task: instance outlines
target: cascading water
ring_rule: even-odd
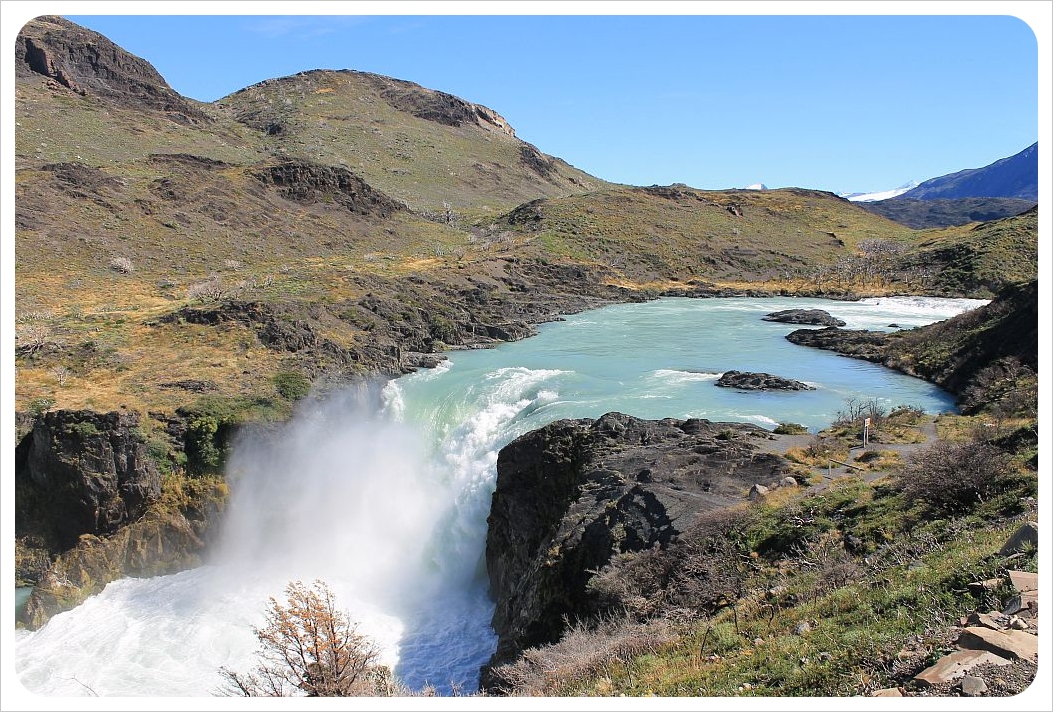
[[[942,319],[983,303],[973,300],[883,299],[852,303],[782,299],[670,300],[612,307],[544,326],[537,337],[491,350],[452,353],[450,361],[375,388],[356,388],[307,401],[290,423],[244,434],[235,445],[228,467],[232,501],[208,565],[171,576],[117,581],[73,610],[56,616],[38,632],[17,632],[16,671],[27,690],[44,695],[191,696],[215,694],[223,685],[220,667],[244,670],[253,666],[256,643],[251,626],[261,624],[269,596],[280,599],[289,580],[325,580],[362,631],[382,645],[384,661],[413,689],[430,683],[443,692],[475,689],[479,670],[495,647],[484,559],[485,533],[498,449],[515,437],[561,417],[596,417],[613,409],[643,417],[699,417],[760,423],[800,422],[815,430],[830,422],[847,398],[876,399],[888,406],[912,404],[933,413],[953,407],[949,396],[928,384],[870,364],[790,344],[782,337],[796,326],[759,321],[763,313],[789,308],[824,308],[856,328],[909,327]],[[744,394],[712,386],[721,372],[730,369],[771,371],[816,385],[813,392]]]

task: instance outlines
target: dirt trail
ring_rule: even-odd
[[[875,480],[887,474],[888,470],[876,470],[856,469],[845,464],[851,465],[866,451],[890,451],[898,454],[901,461],[905,461],[915,452],[927,447],[936,440],[936,416],[926,416],[925,420],[914,427],[925,437],[921,442],[901,443],[878,443],[870,442],[865,450],[861,444],[851,447],[847,458],[840,461],[831,461],[828,467],[812,468],[814,474],[821,477],[821,481],[813,485],[810,490],[814,492],[823,490],[834,480],[851,474],[860,476],[867,482]],[[801,435],[773,435],[771,439],[754,442],[759,451],[783,455],[792,448],[806,448],[815,441],[815,434],[803,434]]]

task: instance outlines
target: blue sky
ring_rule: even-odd
[[[1038,140],[1038,41],[1025,21],[1006,15],[852,16],[714,16],[688,12],[796,8],[759,3],[628,5],[581,3],[572,6],[581,14],[616,7],[639,13],[661,6],[680,15],[496,15],[509,9],[501,3],[381,3],[417,15],[88,15],[100,3],[63,4],[81,11],[63,14],[151,62],[178,92],[208,102],[256,82],[315,68],[366,70],[413,81],[491,107],[510,121],[518,136],[592,174],[613,181],[642,185],[682,182],[700,188],[742,187],[759,181],[771,187],[800,186],[841,192],[881,190],[988,163],[1016,153]],[[239,2],[222,4],[162,3],[152,12],[297,12],[304,4]],[[104,13],[142,12],[151,3],[104,3]],[[349,3],[313,3],[311,10],[338,13],[360,6]],[[538,14],[567,5],[533,3],[516,7]],[[844,11],[851,3],[811,4],[812,10]],[[929,12],[953,12],[954,2],[922,5]],[[871,3],[867,8],[908,7],[891,3]]]

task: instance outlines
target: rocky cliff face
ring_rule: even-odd
[[[771,437],[764,429],[741,423],[715,423],[702,419],[647,421],[614,412],[597,419],[562,420],[525,435],[501,449],[497,465],[497,482],[488,523],[486,560],[496,606],[492,624],[500,639],[492,664],[508,661],[525,648],[557,640],[567,617],[571,619],[594,612],[586,584],[617,553],[668,545],[699,513],[745,500],[751,484],[780,479],[786,462],[780,456],[756,452],[756,440]]]
[[[140,414],[128,411],[105,413],[60,410],[48,412],[21,426],[24,433],[15,451],[16,579],[20,585],[32,584],[35,588],[19,619],[26,627],[37,628],[57,613],[70,609],[112,581],[125,576],[148,576],[172,573],[200,564],[200,556],[208,541],[208,532],[226,503],[227,487],[219,481],[207,478],[190,480],[173,491],[163,491],[161,476],[139,430]]]
[[[17,37],[15,49],[15,66],[18,77],[38,75],[79,94],[96,97],[132,108],[148,108],[169,113],[173,118],[184,122],[207,121],[207,115],[173,90],[149,62],[128,53],[104,37],[57,16],[43,16],[28,22]]]
[[[176,573],[202,564],[201,556],[208,542],[208,531],[222,510],[225,499],[225,489],[221,486],[212,489],[200,500],[201,506],[186,512],[152,509],[141,519],[106,537],[84,535],[73,548],[60,555],[40,577],[19,617],[19,622],[29,629],[39,628],[56,614],[74,608],[90,596],[99,593],[110,582],[127,576],[144,577]]]
[[[16,508],[20,512],[35,511],[36,517],[19,516],[17,520],[20,526],[28,521],[45,522],[53,529],[45,535],[50,535],[64,548],[72,546],[82,534],[98,535],[111,533],[142,515],[149,503],[160,496],[161,480],[155,464],[148,454],[146,443],[138,431],[139,417],[137,413],[119,411],[103,414],[87,411],[55,411],[44,414],[17,447],[15,477],[17,483]]]

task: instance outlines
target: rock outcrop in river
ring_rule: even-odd
[[[723,373],[715,383],[716,386],[749,391],[766,390],[786,390],[790,391],[815,390],[813,387],[803,382],[774,375],[769,373],[743,372],[732,370]]]
[[[790,309],[767,314],[762,320],[783,323],[844,327],[847,323],[834,317],[824,310],[818,309]]]
[[[558,639],[567,619],[589,614],[592,606],[586,584],[615,554],[668,544],[702,512],[744,500],[752,483],[780,480],[786,461],[778,455],[757,452],[756,441],[772,437],[765,429],[746,424],[713,422],[701,419],[648,421],[615,412],[597,419],[561,420],[522,436],[501,450],[497,465],[497,481],[488,523],[486,559],[496,607],[492,623],[500,639],[492,664],[508,661],[522,649]]]

